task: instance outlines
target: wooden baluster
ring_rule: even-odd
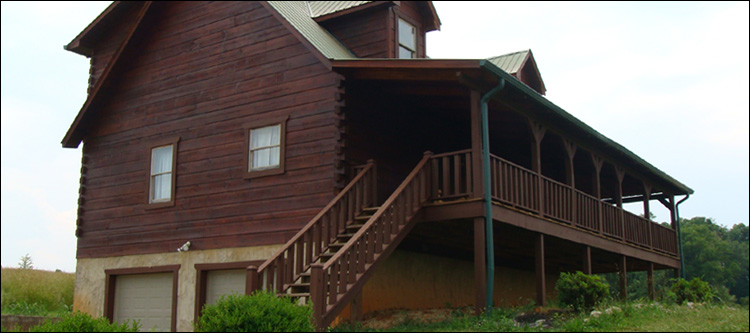
[[[340,266],[337,261],[329,268],[331,269],[330,274],[329,291],[329,295],[328,293],[329,298],[328,303],[331,304],[335,304],[337,299],[339,283],[338,283],[340,271]]]
[[[280,294],[283,290],[283,286],[284,270],[284,254],[282,254],[276,261],[276,292]]]
[[[296,243],[295,245],[296,249],[296,254],[295,259],[296,265],[295,276],[302,273],[303,272],[303,268],[306,263],[302,260],[304,260],[304,247],[303,238],[300,238]]]
[[[431,170],[432,168],[431,177],[432,189],[431,196],[433,200],[439,199],[438,198],[438,192],[441,187],[439,183],[439,164],[438,159],[434,158],[431,161]]]
[[[312,263],[312,257],[313,259],[312,252],[312,237],[313,234],[311,229],[305,233],[304,237],[305,251],[305,265],[308,265]]]
[[[442,179],[443,177],[443,195],[446,196],[450,195],[452,192],[450,187],[451,183],[449,178],[450,172],[450,166],[449,162],[448,157],[441,157],[443,170]]]

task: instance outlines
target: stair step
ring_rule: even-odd
[[[309,272],[304,272],[299,275],[299,279],[300,283],[305,283],[309,284],[311,279],[311,273]]]
[[[341,234],[337,235],[337,238],[342,239],[343,239],[347,240],[351,238],[356,234],[354,233],[344,233],[346,234]]]
[[[380,206],[376,206],[378,207],[369,207],[363,208],[363,213],[369,213],[371,215],[375,213],[379,208],[380,210]]]
[[[352,224],[347,226],[346,225],[346,230],[354,230],[355,232],[361,228],[364,224]]]
[[[310,290],[310,283],[308,282],[306,283],[297,283],[289,285],[291,289],[292,294],[307,293],[309,294]]]

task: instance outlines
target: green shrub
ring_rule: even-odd
[[[561,273],[560,277],[557,282],[555,288],[558,292],[558,299],[561,304],[566,306],[570,306],[576,311],[587,310],[591,309],[603,300],[609,295],[609,290],[608,286],[601,277],[594,275],[587,275],[579,271],[572,273]]]
[[[284,297],[276,297],[273,293],[258,291],[249,296],[245,295],[230,295],[222,296],[216,304],[205,306],[196,324],[195,331],[204,332],[265,332],[314,331],[314,326],[312,320],[312,309],[311,305],[303,306],[296,305],[292,299]]]
[[[699,278],[694,278],[688,282],[687,280],[680,278],[672,280],[674,281],[666,297],[667,300],[680,304],[687,302],[709,302],[713,297],[713,293],[708,283],[708,282],[703,281]]]
[[[107,318],[94,318],[87,314],[80,312],[77,312],[63,316],[60,321],[55,322],[49,321],[43,324],[31,327],[29,332],[138,332],[140,327],[139,322],[117,324],[117,323],[110,324]]]

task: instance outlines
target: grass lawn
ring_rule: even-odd
[[[405,311],[372,317],[355,326],[341,325],[332,331],[363,331],[406,332],[423,331],[444,332],[481,331],[542,332],[702,332],[748,332],[749,328],[748,308],[735,305],[664,305],[657,303],[641,302],[643,303],[613,303],[599,308],[601,315],[593,318],[590,313],[578,314],[563,312],[548,316],[544,323],[539,323],[534,319],[544,317],[541,315],[525,317],[537,317],[524,324],[514,320],[527,309],[495,309],[489,316],[475,317],[466,309],[437,311],[435,315],[425,315],[424,311],[407,312]],[[392,325],[383,325],[384,321]]]

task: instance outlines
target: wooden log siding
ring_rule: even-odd
[[[82,224],[78,245],[78,258],[172,251],[189,238],[197,249],[220,248],[284,243],[333,198],[335,144],[338,137],[334,114],[334,97],[338,89],[338,76],[328,70],[263,7],[255,3],[219,3],[200,4],[200,11],[182,3],[165,3],[161,7],[163,19],[156,21],[139,45],[139,53],[118,76],[118,91],[112,95],[84,144],[88,156],[86,193],[82,194],[87,223]],[[288,115],[286,173],[277,177],[258,178],[248,182],[241,179],[243,133],[240,124],[263,118]],[[144,211],[146,184],[146,144],[162,137],[180,135],[174,208]]]

